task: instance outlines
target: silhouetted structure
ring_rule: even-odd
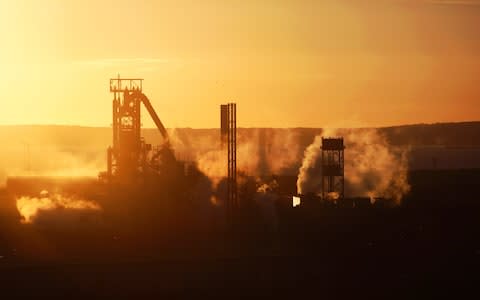
[[[155,111],[149,100],[142,92],[143,79],[123,79],[119,77],[116,79],[110,79],[110,91],[115,95],[112,104],[113,114],[113,146],[108,148],[107,155],[108,166],[107,173],[107,179],[133,183],[142,178],[146,172],[158,172],[160,168],[160,160],[163,168],[163,166],[168,166],[175,162],[175,157],[170,147],[168,135],[166,130]],[[158,129],[164,140],[163,145],[153,150],[151,144],[147,144],[141,136],[141,102],[144,105]]]
[[[220,105],[220,135],[222,151],[224,149],[228,141],[229,123],[228,121],[229,117],[229,105],[227,104],[224,104]]]
[[[231,217],[234,212],[238,207],[238,199],[237,186],[236,157],[236,103],[229,103],[228,104],[220,106],[221,114],[221,135],[222,147],[225,147],[225,143],[227,143],[228,165],[227,192],[226,206],[227,212],[227,217]]]
[[[343,138],[322,138],[322,199],[332,198],[336,200],[342,200],[344,197],[344,150],[345,148]]]

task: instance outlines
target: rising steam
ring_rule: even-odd
[[[398,205],[404,195],[409,192],[410,188],[407,177],[408,167],[408,155],[409,149],[403,148],[396,148],[389,145],[385,137],[374,129],[369,129],[349,133],[346,137],[347,146],[346,155],[349,155],[345,165],[346,187],[346,193],[350,195],[356,195],[367,196],[371,198],[378,197],[392,198]]]
[[[286,171],[292,170],[296,170],[298,161],[300,156],[300,146],[298,142],[298,135],[293,130],[287,129],[272,129],[267,128],[248,131],[239,131],[237,141],[237,171],[253,176],[259,176],[275,174],[280,174]],[[200,170],[210,178],[226,177],[227,154],[226,149],[221,151],[220,140],[216,135],[212,141],[211,137],[206,138],[207,142],[202,143],[192,138],[188,140],[185,136],[182,144],[195,145],[189,148],[185,156],[194,157]],[[181,148],[186,149],[183,145]],[[176,152],[177,148],[175,144]]]
[[[34,197],[24,196],[16,198],[16,207],[22,218],[22,223],[32,223],[41,211],[45,211],[58,209],[81,210],[101,210],[100,206],[96,203],[88,200],[80,199],[59,194],[49,195],[47,191],[42,191],[39,197]]]
[[[302,194],[315,193],[319,195],[321,187],[321,145],[322,141],[321,136],[316,136],[313,143],[309,145],[306,149],[304,153],[304,158],[301,165],[297,181],[297,193]]]
[[[375,129],[362,129],[343,132],[336,130],[323,134],[327,136],[343,135],[345,140],[345,192],[348,197],[362,196],[369,197],[373,200],[376,197],[392,198],[398,205],[404,196],[410,189],[407,178],[408,164],[407,157],[409,149],[391,147],[384,136]],[[305,149],[304,158],[299,173],[297,183],[297,192],[301,194],[312,193],[319,194],[321,190],[321,137],[317,136],[312,144]]]

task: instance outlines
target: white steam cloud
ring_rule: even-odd
[[[101,209],[99,205],[95,202],[87,200],[59,194],[50,195],[47,191],[42,191],[39,197],[35,197],[23,196],[16,198],[16,207],[22,218],[22,223],[33,223],[40,212],[45,211],[58,209],[79,210],[94,210],[96,211]]]
[[[304,153],[304,158],[301,165],[297,181],[297,193],[302,194],[306,194],[310,193],[321,194],[321,148],[322,140],[321,136],[316,136],[313,143],[309,145],[306,149]]]
[[[410,190],[407,177],[408,165],[407,157],[409,149],[401,148],[396,148],[389,145],[385,137],[375,129],[359,129],[342,132],[335,130],[323,133],[324,136],[344,136],[345,150],[345,194],[350,197],[361,196],[370,197],[373,201],[374,197],[383,197],[393,199],[398,205],[406,193]],[[316,136],[313,143],[305,150],[304,156],[297,180],[297,192],[301,194],[314,193],[321,194],[321,136]]]
[[[407,176],[408,168],[408,155],[409,149],[403,148],[396,148],[389,145],[385,137],[379,133],[376,129],[365,129],[351,132],[344,137],[347,144],[345,169],[346,191],[347,195],[352,195],[367,196],[371,198],[380,197],[391,198],[398,204],[409,191],[410,187]]]

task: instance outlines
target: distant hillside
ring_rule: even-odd
[[[473,146],[480,146],[480,121],[473,122],[405,125],[379,128],[377,129],[385,135],[390,143],[394,145],[406,145],[415,146],[438,145],[464,147]],[[89,147],[109,144],[111,140],[111,128],[105,127],[93,127],[50,125],[2,125],[0,129],[0,139],[9,143],[28,143],[33,144],[52,143],[65,146],[80,146]],[[204,137],[218,135],[219,129],[203,129],[180,128],[168,130],[183,139]],[[310,143],[314,136],[322,132],[322,128],[293,128],[285,129],[267,128],[276,132],[294,132],[299,138],[299,144]],[[158,142],[162,139],[155,128],[142,129],[144,137],[154,143]],[[238,128],[239,135],[249,136],[260,128]],[[342,129],[348,131],[356,131],[361,129]]]
[[[382,128],[380,129],[388,138],[392,144],[401,145],[421,146],[424,145],[440,145],[458,147],[476,147],[480,146],[480,122],[475,122],[449,123],[427,124],[422,124],[399,126]]]
[[[85,175],[95,175],[98,171],[106,168],[106,149],[111,143],[111,128],[68,126],[24,125],[26,126],[0,126],[0,138],[3,142],[0,151],[0,178],[6,175],[29,173],[40,174],[45,173]],[[480,122],[421,124],[378,128],[379,132],[384,135],[389,144],[402,147],[407,146],[412,149],[410,161],[412,168],[469,168],[480,167]],[[257,168],[263,169],[262,162],[277,157],[288,157],[276,171],[295,174],[298,170],[306,147],[313,142],[315,136],[323,133],[321,128],[296,128],[286,129],[264,128],[238,128],[239,157],[257,158]],[[219,129],[202,129],[180,128],[169,130],[176,155],[181,159],[196,160],[219,148]],[[143,129],[143,135],[148,143],[160,144],[162,139],[156,128]],[[355,133],[367,129],[340,129],[339,134]],[[457,150],[466,147],[470,150]]]

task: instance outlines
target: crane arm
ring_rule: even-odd
[[[140,98],[150,115],[156,126],[167,143],[168,143],[169,139],[168,134],[163,124],[158,116],[155,111],[148,98],[145,94],[141,93],[140,94]]]
[[[158,156],[162,156],[164,161],[170,163],[176,161],[175,156],[170,146],[168,133],[160,119],[154,109],[151,103],[146,95],[138,91],[138,97],[142,102],[149,113],[157,128],[161,134],[164,139],[164,146],[162,152],[157,152],[152,159],[156,159]]]

